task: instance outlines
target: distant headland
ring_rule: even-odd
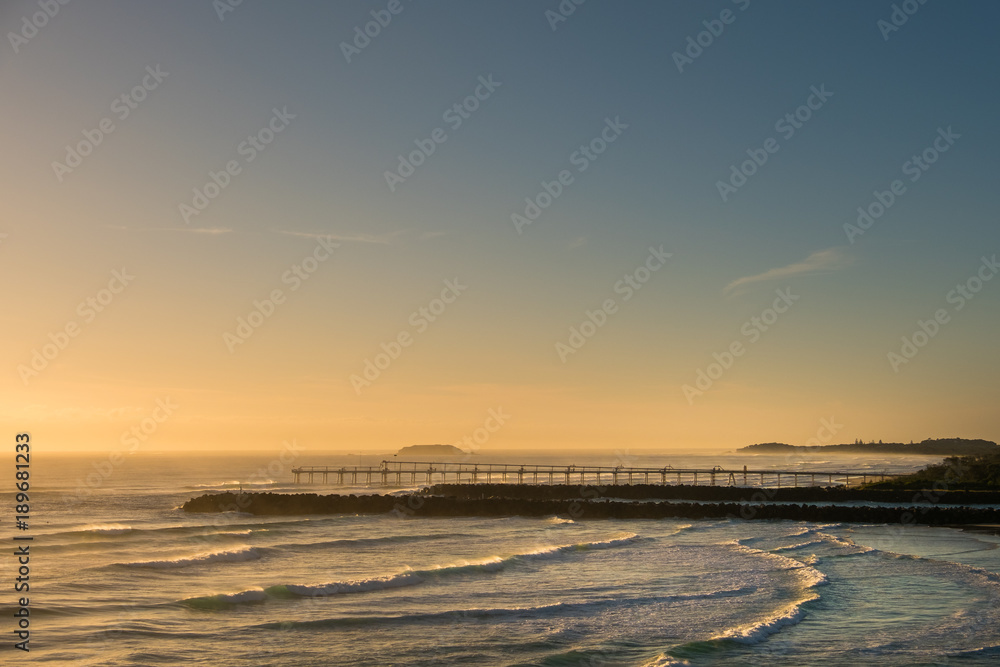
[[[414,445],[403,447],[397,452],[395,456],[433,456],[437,457],[444,456],[463,456],[469,453],[453,445],[441,444],[431,444],[429,445]]]
[[[802,453],[811,452],[823,454],[892,454],[946,456],[969,456],[984,455],[999,451],[997,443],[981,439],[946,438],[947,439],[926,439],[918,443],[884,443],[880,441],[863,442],[859,439],[853,443],[815,446],[795,446],[776,442],[756,444],[740,448],[737,452],[761,454]]]

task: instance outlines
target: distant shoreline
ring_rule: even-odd
[[[798,446],[775,442],[750,445],[737,449],[736,453],[758,454],[813,453],[821,455],[842,454],[857,455],[861,454],[884,455],[951,456],[971,456],[991,454],[1000,451],[997,443],[985,440],[970,440],[953,438],[951,439],[925,440],[918,443],[887,443],[879,442],[805,446]]]

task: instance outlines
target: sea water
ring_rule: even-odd
[[[290,467],[263,456],[198,457],[142,455],[92,476],[101,467],[99,457],[40,455],[32,461],[31,662],[65,665],[632,665],[983,665],[1000,663],[1000,537],[939,527],[738,520],[590,520],[574,511],[541,518],[439,518],[407,514],[266,517],[243,514],[186,514],[178,508],[187,499],[215,489],[381,493],[383,488],[293,487]],[[749,468],[908,470],[934,459],[816,459],[790,463],[786,457],[643,457],[629,464]],[[513,462],[614,464],[605,457],[553,456]],[[4,638],[12,645],[12,592],[3,597]],[[355,465],[360,457],[327,456],[308,464]],[[16,568],[11,557],[0,559],[4,581],[12,581]],[[378,464],[373,457],[361,457],[362,465]],[[15,652],[6,646],[4,664]]]

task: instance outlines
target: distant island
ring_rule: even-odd
[[[404,447],[397,452],[394,456],[457,456],[469,454],[467,452],[452,445],[442,444],[433,444],[429,445],[413,445]]]
[[[951,456],[969,456],[986,455],[999,451],[997,443],[980,439],[945,438],[947,439],[926,439],[918,443],[887,443],[873,441],[866,443],[858,440],[850,444],[844,444],[813,446],[796,446],[775,442],[750,445],[736,450],[742,453],[771,454],[777,453],[810,452],[825,454],[889,454]]]

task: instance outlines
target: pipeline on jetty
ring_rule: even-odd
[[[420,462],[383,461],[377,466],[301,466],[292,470],[295,485],[305,483],[399,486],[406,484],[462,483],[573,484],[611,485],[641,483],[672,484],[775,487],[790,486],[844,486],[859,485],[900,477],[902,473],[859,471],[743,470],[727,470],[719,466],[708,469],[662,467],[656,468],[614,466],[532,465],[492,463]]]

